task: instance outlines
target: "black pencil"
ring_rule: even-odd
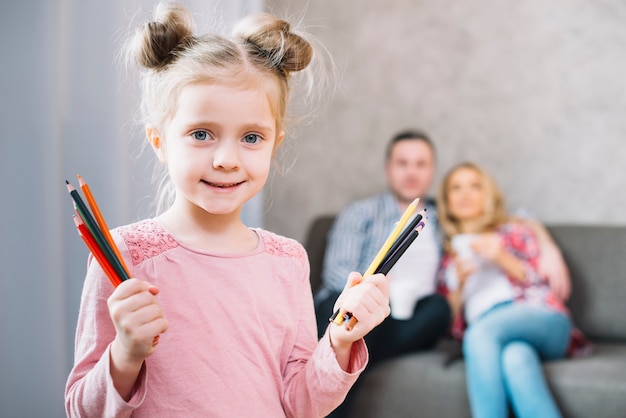
[[[377,273],[387,274],[393,267],[417,237],[425,225],[425,221],[423,220],[416,225],[415,229],[411,230],[404,240],[397,249],[397,251],[378,269]],[[350,320],[346,326],[346,330],[351,330],[358,320],[350,313],[346,312],[344,315],[344,320]]]
[[[418,214],[419,220],[416,222],[411,222],[412,229],[407,228],[393,245],[375,272],[375,273],[388,274],[389,272],[410,246],[419,235],[426,223],[426,218],[422,218],[420,213]],[[352,328],[356,322],[356,320],[351,313],[347,312],[344,315],[343,321],[349,320],[347,327],[348,330]],[[339,314],[341,310],[337,309],[329,319],[330,322],[333,322]],[[391,250],[395,247],[395,251]]]
[[[409,247],[418,236],[421,231],[425,225],[425,220],[420,220],[414,228],[409,232],[405,238],[399,245],[395,252],[383,262],[379,269],[375,272],[387,275],[400,258],[407,250]]]
[[[417,214],[414,219],[410,222],[397,239],[387,253],[377,268],[376,273],[398,249],[407,238],[415,229],[421,220],[426,217],[426,208],[425,208]]]

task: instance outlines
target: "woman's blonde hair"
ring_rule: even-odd
[[[444,177],[438,191],[437,209],[438,219],[444,235],[444,250],[450,251],[450,241],[451,237],[462,232],[458,221],[450,212],[449,204],[448,200],[449,184],[452,177],[457,171],[464,169],[468,169],[477,173],[484,196],[483,205],[484,210],[480,220],[478,233],[493,231],[503,224],[510,220],[506,210],[504,198],[499,188],[493,178],[484,170],[475,164],[470,162],[465,162],[457,165],[450,169]]]
[[[266,89],[271,109],[276,120],[276,132],[282,132],[290,91],[289,79],[292,73],[306,69],[313,57],[313,45],[302,35],[294,32],[288,22],[269,14],[258,14],[245,17],[235,27],[231,37],[225,37],[217,34],[195,35],[193,18],[189,10],[174,2],[163,2],[156,7],[154,20],[140,27],[127,45],[127,58],[146,70],[142,72],[142,87],[140,108],[142,124],[155,127],[163,133],[163,128],[174,116],[181,90],[188,85],[198,83],[214,83],[236,85],[253,80],[259,82]],[[162,169],[160,174],[157,212],[163,211],[174,199],[174,190],[166,170]]]

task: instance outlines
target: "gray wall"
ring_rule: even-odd
[[[626,145],[622,142],[626,135],[626,4],[621,0],[536,0],[514,1],[481,0],[303,1],[267,1],[269,11],[298,16],[304,12],[304,21],[329,50],[340,73],[338,89],[312,124],[302,127],[297,138],[290,138],[292,148],[284,165],[296,162],[288,174],[276,177],[266,194],[266,227],[302,240],[309,221],[317,214],[337,211],[349,201],[384,189],[382,157],[386,142],[398,129],[419,126],[431,134],[438,148],[438,179],[453,164],[467,159],[481,164],[494,175],[505,192],[510,207],[527,207],[544,222],[626,223],[626,170]]]

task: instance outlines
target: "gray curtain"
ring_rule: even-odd
[[[136,106],[136,85],[116,62],[116,55],[129,27],[151,13],[156,1],[3,0],[0,4],[0,39],[4,40],[0,62],[0,346],[0,417],[64,417],[63,394],[65,382],[72,364],[74,331],[88,252],[75,231],[71,217],[73,209],[65,187],[65,178],[77,186],[76,174],[81,174],[89,183],[110,226],[129,223],[151,214],[152,189],[150,183],[151,156],[148,151],[140,155],[142,137],[132,121]],[[216,21],[226,28],[239,16],[262,9],[262,1],[181,0],[205,23],[200,28],[207,29],[207,22]],[[255,201],[245,210],[250,224],[260,224],[260,205]]]

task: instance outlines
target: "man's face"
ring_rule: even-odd
[[[428,190],[434,177],[435,168],[433,151],[427,143],[421,140],[411,139],[398,141],[393,147],[386,165],[386,172],[388,184],[391,190],[402,203],[410,202],[419,197],[425,197]]]

